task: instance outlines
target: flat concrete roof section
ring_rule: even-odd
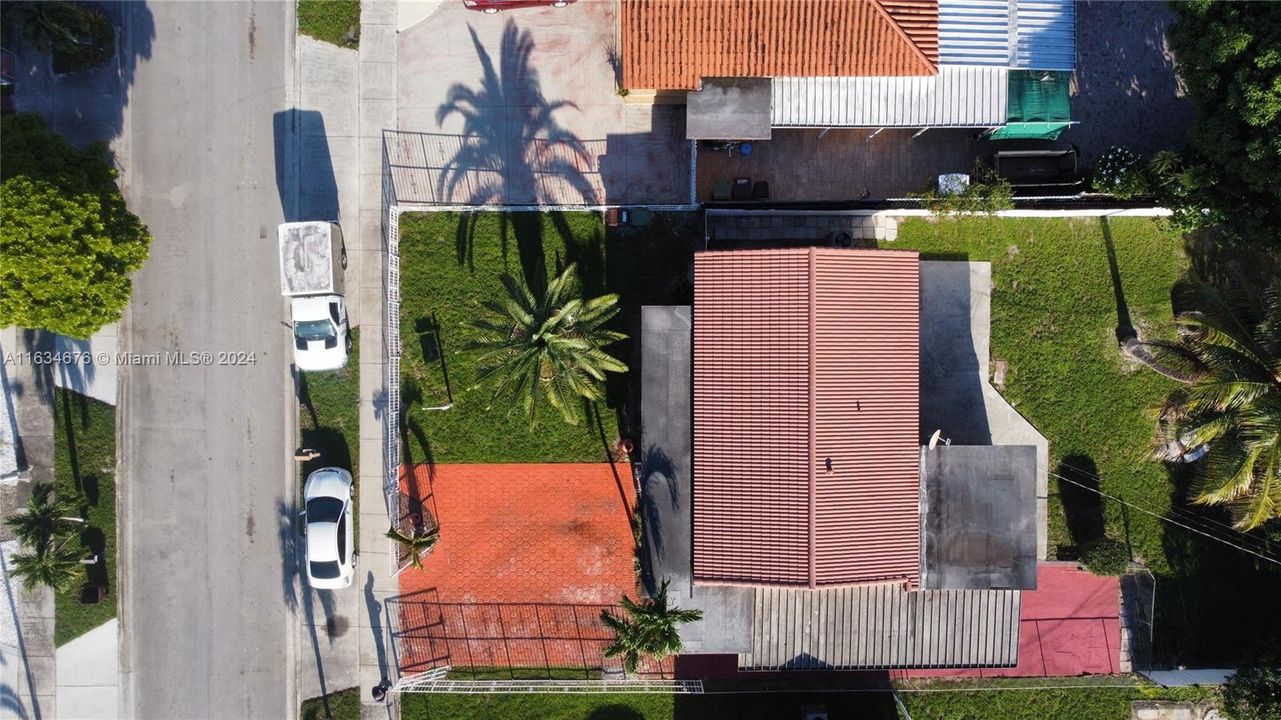
[[[692,581],[691,390],[692,312],[689,306],[647,306],[642,309],[642,422],[641,513],[643,528],[643,575],[647,593],[653,593],[664,579],[670,581],[669,600],[678,607],[703,610],[703,620],[682,625],[680,631],[685,654],[746,652],[751,646],[753,589],[742,587],[692,585]]]
[[[701,90],[687,94],[686,121],[687,139],[750,140],[769,140],[771,136],[772,81],[768,78],[704,78]]]
[[[941,446],[922,450],[922,476],[925,488],[923,536],[924,552],[923,587],[930,589],[1034,589],[1036,585],[1036,448],[1032,446]]]

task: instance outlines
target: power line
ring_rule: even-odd
[[[1242,551],[1274,564],[1281,566],[1281,560],[1242,546],[1218,536],[1146,509],[1098,489],[1055,473],[1048,473],[1053,477],[1091,491],[1148,515]]]
[[[1253,539],[1253,541],[1261,541],[1261,539],[1221,521],[1191,512],[1172,505],[1170,510],[1186,516],[1191,520],[1197,520],[1214,525],[1245,538]],[[1087,470],[1080,468],[1067,462],[1059,462],[1060,465],[1084,476],[1102,483],[1104,479]]]
[[[1248,541],[1254,544],[1254,551],[1270,554],[1273,544],[1269,539],[1250,534],[1230,525],[1191,512],[1173,505],[1169,510],[1188,523],[1199,525],[1201,529],[1207,532],[1229,532],[1243,541]],[[1092,479],[1101,484],[1104,480],[1099,476],[1065,462],[1060,464],[1081,475]],[[1055,476],[1090,490],[1104,494],[1094,488],[1051,473]],[[1229,544],[1234,544],[1221,538],[1213,538]],[[1219,527],[1211,528],[1207,523]],[[1123,502],[1117,497],[1118,502]]]

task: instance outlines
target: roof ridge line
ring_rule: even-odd
[[[940,63],[932,61],[925,54],[911,37],[885,7],[881,0],[869,0],[876,10],[906,44],[911,50],[936,76],[939,72]]]
[[[817,248],[810,247],[808,253],[808,396],[808,455],[807,459],[809,487],[808,499],[809,529],[808,556],[808,572],[809,588],[817,588],[815,543],[816,539],[816,427],[815,391],[816,377],[816,266]]]

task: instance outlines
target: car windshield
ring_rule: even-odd
[[[339,499],[326,497],[310,500],[306,507],[307,523],[330,523],[337,522],[342,512],[343,504]]]
[[[340,568],[339,563],[335,561],[323,562],[312,561],[310,564],[310,573],[313,578],[320,579],[333,579],[338,577],[340,573]]]
[[[315,320],[313,321],[300,321],[295,323],[295,335],[300,339],[308,341],[312,341],[323,340],[335,336],[333,325],[329,320]]]

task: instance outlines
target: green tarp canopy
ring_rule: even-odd
[[[1069,127],[1070,115],[1069,84],[1071,72],[1021,71],[1009,72],[1007,102],[1007,125],[992,132],[991,139],[1039,139],[1056,140],[1063,129]]]
[[[1069,122],[1010,122],[1005,126],[994,130],[989,137],[994,140],[1030,139],[1057,140],[1061,132],[1069,126]]]

